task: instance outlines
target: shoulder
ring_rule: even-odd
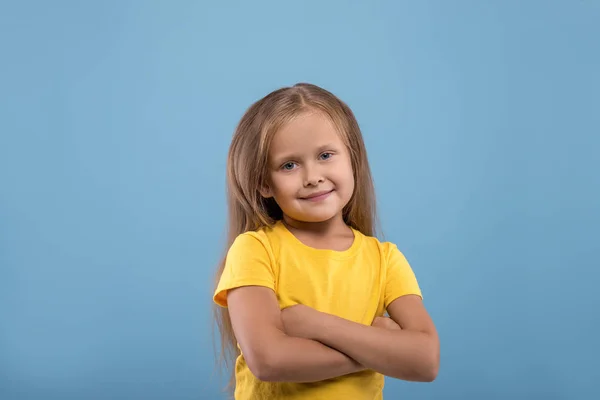
[[[272,256],[274,247],[276,247],[280,241],[277,224],[273,226],[265,226],[253,231],[247,231],[238,235],[232,243],[228,251],[228,255],[243,253],[251,253],[255,255],[259,253],[266,253]]]
[[[262,228],[255,231],[248,231],[236,236],[228,250],[225,258],[223,267],[213,298],[218,305],[227,306],[227,292],[232,289],[243,286],[263,286],[271,289],[275,289],[275,278],[277,274],[277,268],[270,245],[268,228]]]
[[[368,236],[361,233],[357,231],[354,231],[360,235],[364,246],[364,250],[369,251],[374,251],[378,252],[385,260],[389,260],[390,257],[398,256],[399,255],[403,256],[396,244],[390,241],[385,241],[373,236]]]

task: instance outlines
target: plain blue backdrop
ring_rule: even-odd
[[[385,238],[397,243],[412,264],[441,337],[442,357],[439,379],[430,384],[386,380],[386,399],[598,399],[600,316],[598,295],[600,236],[600,4],[594,1],[402,1],[214,2],[166,1],[1,1],[0,16],[0,400],[41,399],[222,399],[222,380],[215,374],[210,312],[213,269],[222,252],[225,218],[225,160],[233,129],[248,105],[272,90],[306,80],[331,90],[352,106],[363,129],[376,184]]]

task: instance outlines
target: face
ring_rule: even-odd
[[[263,190],[263,197],[273,197],[287,217],[300,222],[323,222],[342,215],[342,210],[352,196],[354,189],[354,180],[350,157],[347,149],[331,120],[326,116],[317,112],[308,112],[298,116],[276,133],[272,141],[269,153],[269,186]]]

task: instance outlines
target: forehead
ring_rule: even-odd
[[[269,151],[270,158],[284,157],[287,155],[293,155],[313,152],[316,149],[326,145],[344,146],[343,141],[335,126],[329,117],[318,112],[307,112],[296,117],[291,121],[283,126],[274,136]]]

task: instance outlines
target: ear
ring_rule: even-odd
[[[271,188],[267,185],[264,185],[259,191],[262,197],[266,198],[270,198],[274,196],[273,195]]]

